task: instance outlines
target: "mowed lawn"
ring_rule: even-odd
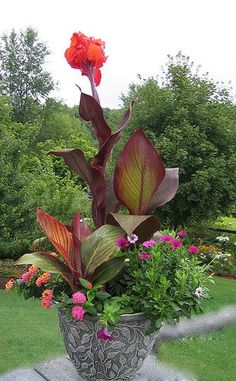
[[[64,348],[58,326],[56,309],[46,310],[42,309],[39,302],[30,300],[26,301],[13,292],[7,292],[0,290],[0,374],[4,373],[12,369],[29,366],[43,360],[65,354]],[[162,361],[171,364],[180,369],[192,372],[197,377],[199,381],[221,381],[236,380],[236,326],[232,326],[199,338],[192,338],[166,344],[162,345],[159,355]],[[216,285],[210,287],[213,299],[205,303],[205,311],[216,310],[225,305],[236,304],[236,281],[216,278]]]
[[[29,366],[45,359],[61,355],[65,352],[58,325],[56,308],[46,310],[41,307],[39,301],[27,300],[26,302],[23,297],[18,295],[14,292],[7,292],[0,289],[0,374],[16,368]]]

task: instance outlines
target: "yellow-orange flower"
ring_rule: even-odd
[[[45,273],[44,273],[40,276],[37,278],[36,282],[36,286],[39,287],[40,287],[45,284],[48,283],[49,279],[50,281],[51,275],[51,274],[47,272]]]
[[[28,271],[29,273],[34,275],[38,270],[38,267],[34,265],[33,265],[29,267]]]

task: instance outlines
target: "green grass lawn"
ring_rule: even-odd
[[[26,301],[13,292],[7,292],[0,290],[0,374],[19,367],[26,367],[30,365],[65,353],[58,326],[56,310],[54,308],[50,310],[45,310],[40,307],[39,302],[31,301]],[[219,381],[236,380],[236,326],[235,326],[198,338],[193,338],[166,344],[161,347],[160,354],[161,360],[169,363],[183,370],[188,370],[199,377],[199,381]],[[205,310],[216,310],[224,305],[236,303],[236,281],[216,278],[216,286],[211,286],[211,293],[214,298],[210,301],[205,303]]]
[[[174,342],[167,343],[161,346],[159,356],[162,361],[172,365],[183,371],[188,371],[197,377],[198,381],[232,381],[236,380],[236,326],[232,326],[200,337],[184,339]],[[212,300],[205,303],[204,310],[207,311],[216,310],[224,305],[236,304],[236,281],[217,278],[215,286],[211,287]]]
[[[40,305],[39,301],[30,300],[26,301],[14,292],[7,292],[0,289],[0,374],[19,367],[26,367],[39,361],[65,353],[64,347],[61,338],[57,321],[57,312],[55,308],[48,310],[43,309]]]
[[[216,226],[227,229],[236,230],[236,218],[230,217],[222,217],[220,218],[216,221],[215,226]]]

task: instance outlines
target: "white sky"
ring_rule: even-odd
[[[102,70],[102,79],[101,84],[98,88],[102,106],[111,107],[117,107],[120,102],[119,97],[122,92],[127,92],[129,83],[137,80],[138,73],[145,77],[161,73],[161,68],[167,61],[167,54],[175,55],[180,50],[198,65],[202,65],[202,72],[208,72],[215,81],[232,81],[233,96],[236,92],[236,0],[231,0],[112,0],[1,0],[0,34],[8,32],[13,28],[17,30],[31,26],[37,30],[42,41],[46,42],[52,54],[49,56],[47,68],[60,83],[60,90],[52,95],[62,99],[70,105],[78,104],[78,91],[75,87],[75,83],[79,84],[85,92],[89,92],[88,79],[82,78],[79,71],[71,68],[66,62],[63,51],[69,46],[72,33],[76,31],[80,31],[89,36],[100,38],[106,42],[106,53],[109,57]]]

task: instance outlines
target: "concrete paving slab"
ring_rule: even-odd
[[[145,362],[134,381],[197,381],[193,376],[181,373],[175,369],[171,369],[160,363],[156,360],[155,356],[150,355]],[[63,357],[53,360],[49,361],[35,367],[36,371],[42,375],[43,380],[52,381],[85,381],[79,377],[74,367],[68,358]]]
[[[0,377],[0,381],[44,381],[46,380],[33,369],[19,369],[21,370],[14,371]]]

